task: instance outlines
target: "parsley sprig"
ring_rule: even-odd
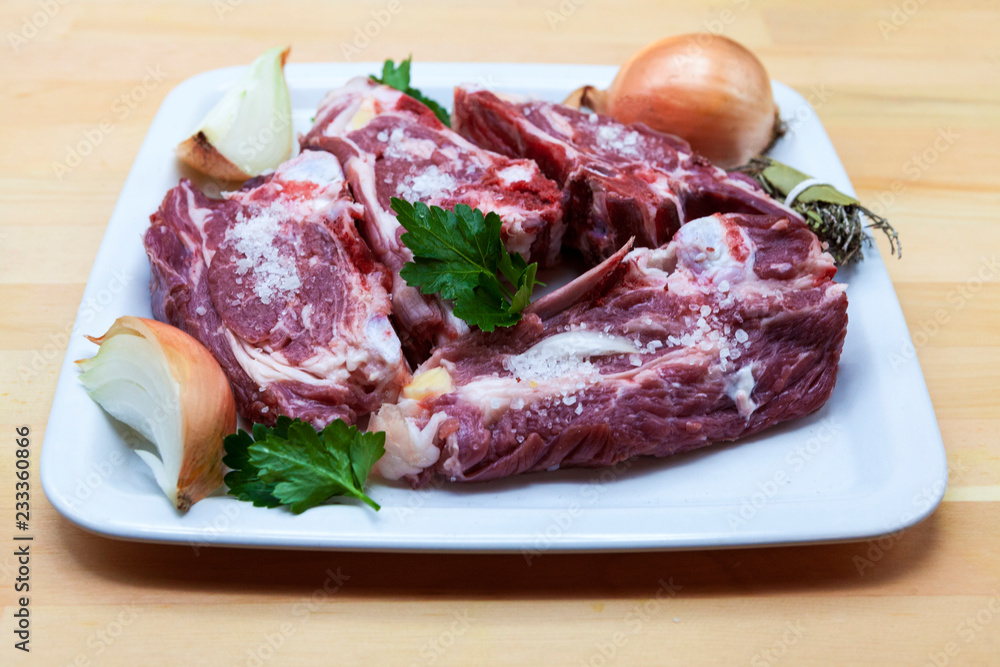
[[[414,261],[405,264],[399,273],[411,287],[419,287],[423,294],[438,294],[454,302],[454,315],[490,333],[497,327],[510,327],[520,321],[522,312],[529,302],[536,281],[537,263],[527,264],[520,254],[506,252],[501,239],[501,218],[494,212],[486,213],[460,203],[451,211],[417,202],[412,204],[401,199],[391,198],[391,208],[406,231],[400,239],[414,254]]]
[[[333,496],[355,497],[378,511],[379,505],[364,493],[363,486],[373,466],[384,453],[385,432],[362,432],[338,419],[319,432],[309,424],[280,415],[274,428],[254,423],[251,435],[241,429],[225,438],[224,445],[226,453],[222,461],[233,470],[224,477],[230,494],[241,500],[252,502],[255,506],[274,507],[284,504],[297,514],[320,504]]]
[[[412,55],[397,65],[391,60],[386,60],[383,65],[382,77],[370,76],[372,80],[378,83],[390,86],[418,100],[430,108],[441,122],[450,127],[450,118],[447,110],[431,98],[424,96],[420,90],[410,86],[410,72]]]

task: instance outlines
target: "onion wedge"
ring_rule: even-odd
[[[118,319],[103,336],[89,339],[100,346],[96,356],[76,362],[82,370],[80,379],[91,398],[113,417],[132,428],[154,445],[159,455],[141,450],[135,451],[151,469],[157,482],[177,509],[184,511],[220,486],[223,480],[223,438],[236,430],[236,410],[232,391],[220,366],[208,350],[192,337],[177,328],[154,320],[127,316]]]
[[[192,136],[180,144],[177,149],[178,157],[189,166],[213,178],[229,181],[243,181],[276,167],[291,156],[294,142],[290,97],[283,70],[290,48],[275,47],[269,50],[256,59],[206,116]]]

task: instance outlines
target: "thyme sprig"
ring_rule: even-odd
[[[831,254],[839,267],[863,259],[863,246],[872,244],[871,237],[863,232],[865,227],[882,231],[890,242],[890,254],[901,257],[901,244],[897,232],[886,219],[863,206],[858,200],[843,193],[828,185],[820,184],[809,188],[801,193],[790,206],[805,218],[808,225],[826,245],[825,249]],[[811,177],[801,172],[770,158],[760,157],[735,170],[754,178],[770,196],[783,200],[801,182]]]

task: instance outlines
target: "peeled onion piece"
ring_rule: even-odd
[[[151,469],[158,484],[177,508],[184,511],[220,486],[223,480],[223,438],[236,430],[236,408],[231,388],[220,366],[208,350],[192,337],[175,327],[153,320],[128,316],[119,318],[102,337],[88,339],[101,346],[96,356],[76,362],[82,370],[80,379],[91,398],[113,417],[134,429],[154,445],[159,455],[141,450],[135,451]]]
[[[215,106],[209,112],[194,135],[180,144],[177,150],[180,159],[195,169],[214,178],[231,181],[242,181],[276,167],[291,156],[294,142],[290,97],[283,70],[290,49],[277,47],[267,51],[255,60]]]
[[[572,93],[563,103],[577,108],[583,106],[627,124],[641,122],[658,131],[676,135],[686,140],[694,150],[717,166],[728,169],[743,165],[769,148],[781,131],[781,123],[768,75],[762,63],[752,52],[736,42],[723,36],[706,33],[697,33],[671,37],[648,45],[634,54],[622,66],[607,91],[586,85]]]

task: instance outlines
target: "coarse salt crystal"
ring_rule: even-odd
[[[615,125],[606,125],[599,128],[596,133],[597,144],[604,150],[616,153],[623,156],[635,157],[639,157],[638,143],[639,139],[638,133],[634,131],[628,131],[623,127]]]
[[[578,415],[582,413],[583,409],[583,407],[582,403],[578,404],[574,412]]]
[[[415,176],[410,176],[398,185],[396,190],[399,197],[411,202],[425,200],[432,196],[441,196],[449,193],[457,186],[457,182],[451,174],[443,171],[435,165],[431,165]]]
[[[207,309],[203,306],[198,306],[195,311],[197,315],[202,316],[203,316],[207,313]]]
[[[511,403],[511,408],[515,410],[519,410],[523,408],[526,402],[520,397],[516,397]]]
[[[740,343],[745,343],[749,338],[748,334],[742,329],[737,329],[735,333],[735,339]]]
[[[566,396],[566,397],[562,399],[563,404],[570,406],[575,404],[577,400],[575,396]]]
[[[729,292],[730,288],[730,284],[728,280],[722,280],[719,284],[718,288],[720,292],[725,293]]]
[[[301,285],[293,257],[280,256],[277,241],[281,231],[281,223],[289,214],[278,201],[260,209],[248,217],[243,211],[237,215],[236,224],[227,231],[226,241],[233,241],[235,250],[245,257],[236,261],[236,271],[240,276],[251,272],[254,277],[254,292],[263,304],[269,304],[275,296],[297,290]]]
[[[707,304],[700,307],[700,314],[704,317],[705,317],[709,316],[712,312],[711,306],[707,305]]]
[[[629,360],[632,366],[638,367],[642,365],[642,361],[639,355],[630,355]]]

